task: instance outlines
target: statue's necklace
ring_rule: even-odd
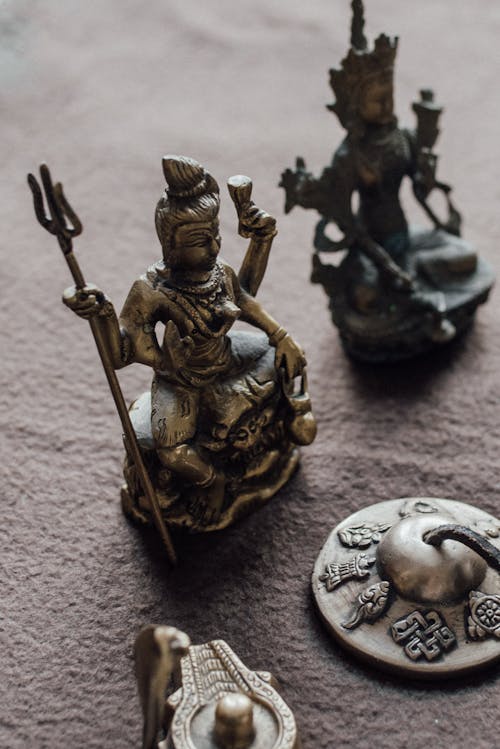
[[[196,296],[206,296],[220,291],[222,279],[222,268],[219,262],[217,263],[211,273],[210,277],[206,282],[198,284],[188,284],[176,279],[175,283],[171,278],[165,283],[173,289],[178,291]]]

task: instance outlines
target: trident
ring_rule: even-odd
[[[41,188],[33,174],[28,174],[28,183],[33,195],[36,218],[44,229],[56,236],[78,291],[85,290],[86,283],[78,262],[73,252],[72,239],[82,233],[82,224],[67,200],[60,182],[53,184],[48,166],[43,163],[40,167],[40,175],[50,215],[45,214],[44,203]],[[113,398],[121,421],[127,448],[131,456],[146,498],[150,504],[155,524],[165,547],[171,565],[176,565],[176,555],[169,532],[164,521],[156,494],[147,471],[119,382],[104,341],[97,319],[91,315],[89,322]],[[96,294],[96,300],[99,304],[105,300],[103,294]]]

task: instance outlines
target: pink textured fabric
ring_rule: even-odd
[[[295,711],[306,749],[470,746],[485,749],[498,745],[499,687],[497,671],[435,687],[406,683],[369,670],[342,652],[324,632],[310,601],[309,580],[314,561],[327,534],[340,519],[369,502],[407,495],[444,496],[474,503],[498,515],[500,429],[499,424],[500,311],[497,293],[481,311],[474,329],[464,341],[425,359],[391,368],[354,366],[342,353],[322,289],[308,284],[314,215],[298,209],[285,218],[278,174],[301,153],[315,172],[327,163],[342,131],[323,105],[332,101],[326,70],[339,62],[348,45],[348,0],[254,0],[250,4],[225,0],[110,0],[106,2],[5,0],[0,4],[2,128],[3,138],[1,330],[3,357],[1,398],[2,446],[0,745],[9,749],[139,747],[141,718],[132,671],[131,650],[135,634],[144,623],[170,623],[185,629],[196,643],[222,636],[253,669],[270,669],[281,682],[283,695]],[[279,232],[259,298],[306,348],[319,432],[315,445],[303,451],[301,471],[271,504],[234,528],[208,537],[177,537],[180,567],[169,574],[158,547],[127,524],[118,506],[122,453],[120,429],[87,325],[62,306],[59,295],[71,281],[56,243],[36,225],[24,175],[46,159],[86,226],[75,247],[87,278],[101,286],[120,309],[132,280],[160,255],[153,223],[153,207],[163,188],[161,156],[167,152],[189,154],[204,163],[221,183],[223,254],[237,269],[246,244],[237,237],[234,209],[223,185],[230,174],[245,173],[253,177],[255,201],[278,217]],[[498,171],[500,6],[496,0],[366,1],[369,39],[382,31],[401,36],[397,65],[397,105],[401,122],[414,122],[410,107],[420,87],[434,86],[445,107],[439,176],[455,185],[455,198],[465,215],[465,235],[494,263],[500,238]],[[135,366],[119,375],[129,399],[149,386],[150,373]]]

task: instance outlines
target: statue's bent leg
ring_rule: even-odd
[[[215,478],[215,472],[213,466],[203,458],[194,446],[190,444],[196,433],[200,394],[198,390],[173,383],[157,376],[153,381],[152,392],[151,426],[157,455],[163,466],[189,483],[203,487],[212,484]]]

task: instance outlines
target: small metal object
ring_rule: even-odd
[[[428,679],[446,678],[474,671],[500,660],[500,536],[491,532],[498,527],[498,520],[476,507],[452,500],[432,498],[402,498],[371,505],[353,514],[333,529],[317,559],[312,578],[313,593],[320,614],[330,632],[343,646],[372,665],[406,676]],[[325,586],[325,569],[334,565],[340,569],[349,569],[359,555],[356,545],[345,545],[346,538],[352,539],[352,529],[384,527],[383,536],[370,550],[376,557],[368,585],[362,580],[352,576],[341,586]]]
[[[300,749],[300,743],[293,713],[277,692],[277,683],[270,673],[250,671],[223,640],[217,640],[201,645],[190,645],[188,636],[172,627],[150,627],[141,632],[136,641],[135,654],[137,680],[144,716],[143,749],[260,749]],[[172,680],[174,690],[166,700],[167,689]]]

